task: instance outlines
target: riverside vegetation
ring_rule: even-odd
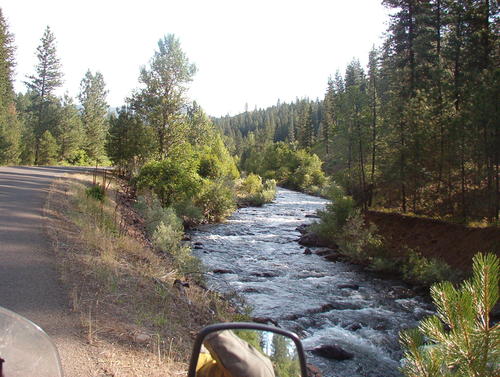
[[[423,256],[418,251],[410,250],[400,250],[397,254],[391,253],[386,248],[383,236],[379,235],[376,228],[373,224],[366,224],[361,209],[357,207],[354,199],[350,196],[339,186],[330,185],[328,196],[331,201],[327,206],[325,210],[318,213],[320,221],[314,224],[311,228],[322,240],[328,244],[337,246],[341,252],[352,262],[366,265],[368,269],[379,272],[399,274],[404,280],[417,285],[429,286],[434,283],[444,280],[450,280],[457,281],[459,277],[458,272],[451,269],[445,262]]]
[[[81,316],[80,334],[92,347],[88,350],[95,354],[96,370],[123,376],[150,375],[173,375],[186,369],[192,344],[191,333],[210,323],[245,318],[234,311],[227,302],[214,292],[202,288],[193,282],[202,278],[198,275],[189,286],[186,276],[199,266],[182,243],[182,224],[173,211],[153,205],[144,209],[146,218],[153,221],[147,222],[133,210],[118,180],[93,183],[89,175],[73,175],[68,178],[56,181],[50,191],[45,211],[50,220],[48,230],[58,257],[62,279],[70,293],[72,309]],[[151,236],[151,242],[143,236],[143,226]]]

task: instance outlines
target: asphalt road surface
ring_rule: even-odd
[[[50,251],[50,244],[44,233],[43,207],[50,185],[54,179],[68,172],[76,172],[84,169],[61,167],[0,167],[0,305],[18,313],[41,326],[55,342],[61,355],[66,376],[92,375],[85,365],[85,358],[84,346],[75,335],[74,319],[69,310],[67,295],[59,280],[55,265],[54,255]]]

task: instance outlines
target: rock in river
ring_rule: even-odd
[[[325,256],[330,254],[334,251],[333,250],[328,248],[323,248],[325,249],[319,249],[315,251],[315,254],[319,256]]]
[[[315,366],[311,364],[307,364],[307,375],[310,377],[323,377],[323,376],[320,370]]]
[[[348,289],[357,290],[359,289],[359,285],[357,284],[352,284],[348,283],[346,284],[341,284],[337,286],[337,288],[342,289]]]
[[[270,323],[277,327],[279,327],[278,323],[274,320],[270,318],[266,317],[253,317],[252,320],[254,322],[264,324],[268,324]]]
[[[308,224],[303,224],[299,225],[299,226],[294,229],[302,234],[308,233],[307,232],[307,230]]]
[[[339,252],[332,249],[326,248],[323,249],[315,250],[315,254],[322,256],[326,259],[333,262],[337,262],[338,260],[342,259],[342,254]]]
[[[231,270],[225,269],[217,269],[213,270],[213,273],[216,274],[231,274],[235,273]]]
[[[322,357],[341,361],[344,360],[351,359],[355,356],[338,345],[334,344],[332,345],[322,345],[311,350],[311,352]]]
[[[305,246],[322,247],[328,246],[326,242],[320,238],[317,234],[313,233],[304,233],[299,239],[298,243]]]

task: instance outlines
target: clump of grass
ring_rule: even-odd
[[[103,186],[99,185],[93,185],[90,187],[86,188],[85,192],[86,192],[87,197],[92,198],[98,201],[103,202],[105,197],[105,190]]]

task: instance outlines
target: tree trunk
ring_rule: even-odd
[[[462,210],[462,215],[464,223],[465,223],[467,219],[466,196],[466,189],[465,166],[465,138],[463,132],[461,136],[460,157],[461,182],[461,198],[462,204],[461,202]]]
[[[324,124],[324,134],[325,150],[327,157],[329,154],[329,123],[328,125],[326,121]]]
[[[495,180],[496,184],[495,203],[495,218],[497,225],[499,225],[500,207],[500,185],[499,181],[500,177],[499,164],[499,152],[497,147],[495,150],[495,167],[496,175]],[[495,135],[496,145],[498,146],[500,144],[500,140],[498,128],[497,126],[495,130]]]
[[[408,36],[408,47],[410,67],[410,97],[413,97],[415,93],[415,83],[416,69],[415,56],[414,45],[415,29],[414,31],[415,25],[413,20],[414,14],[414,6],[413,1],[409,1],[408,6],[408,23],[409,27]]]
[[[404,126],[404,122],[400,122],[400,140],[401,144],[400,159],[400,170],[401,188],[401,192],[402,212],[405,213],[407,212],[406,183],[405,181],[406,179],[406,158],[405,147],[406,147],[405,143]]]
[[[358,118],[358,109],[356,109],[356,123],[358,134],[359,157],[360,171],[361,188],[362,198],[361,197],[363,210],[367,210],[366,185],[366,177],[364,163],[364,155],[362,141],[362,135],[360,122]]]
[[[437,193],[440,194],[442,181],[443,181],[443,174],[444,156],[445,142],[443,118],[443,104],[442,81],[442,73],[441,50],[441,0],[437,0],[436,18],[436,45],[437,67],[438,71],[437,84],[438,93],[437,104],[437,117],[439,124],[440,150],[438,168],[438,174]]]
[[[376,97],[376,86],[375,77],[373,77],[373,81],[372,86],[373,84],[372,103],[372,147],[371,176],[370,180],[372,185],[374,185],[375,164],[376,160],[376,139],[377,133],[376,135],[377,120]]]
[[[465,163],[464,159],[465,137],[464,133],[465,131],[462,120],[460,120],[460,80],[461,72],[460,70],[462,38],[462,14],[459,12],[456,24],[456,31],[455,35],[457,44],[455,47],[453,75],[454,87],[454,99],[455,119],[458,124],[459,121],[462,125],[460,131],[461,133],[459,141],[460,155],[460,175],[461,197],[462,214],[464,222],[466,221],[467,213],[465,199]]]

